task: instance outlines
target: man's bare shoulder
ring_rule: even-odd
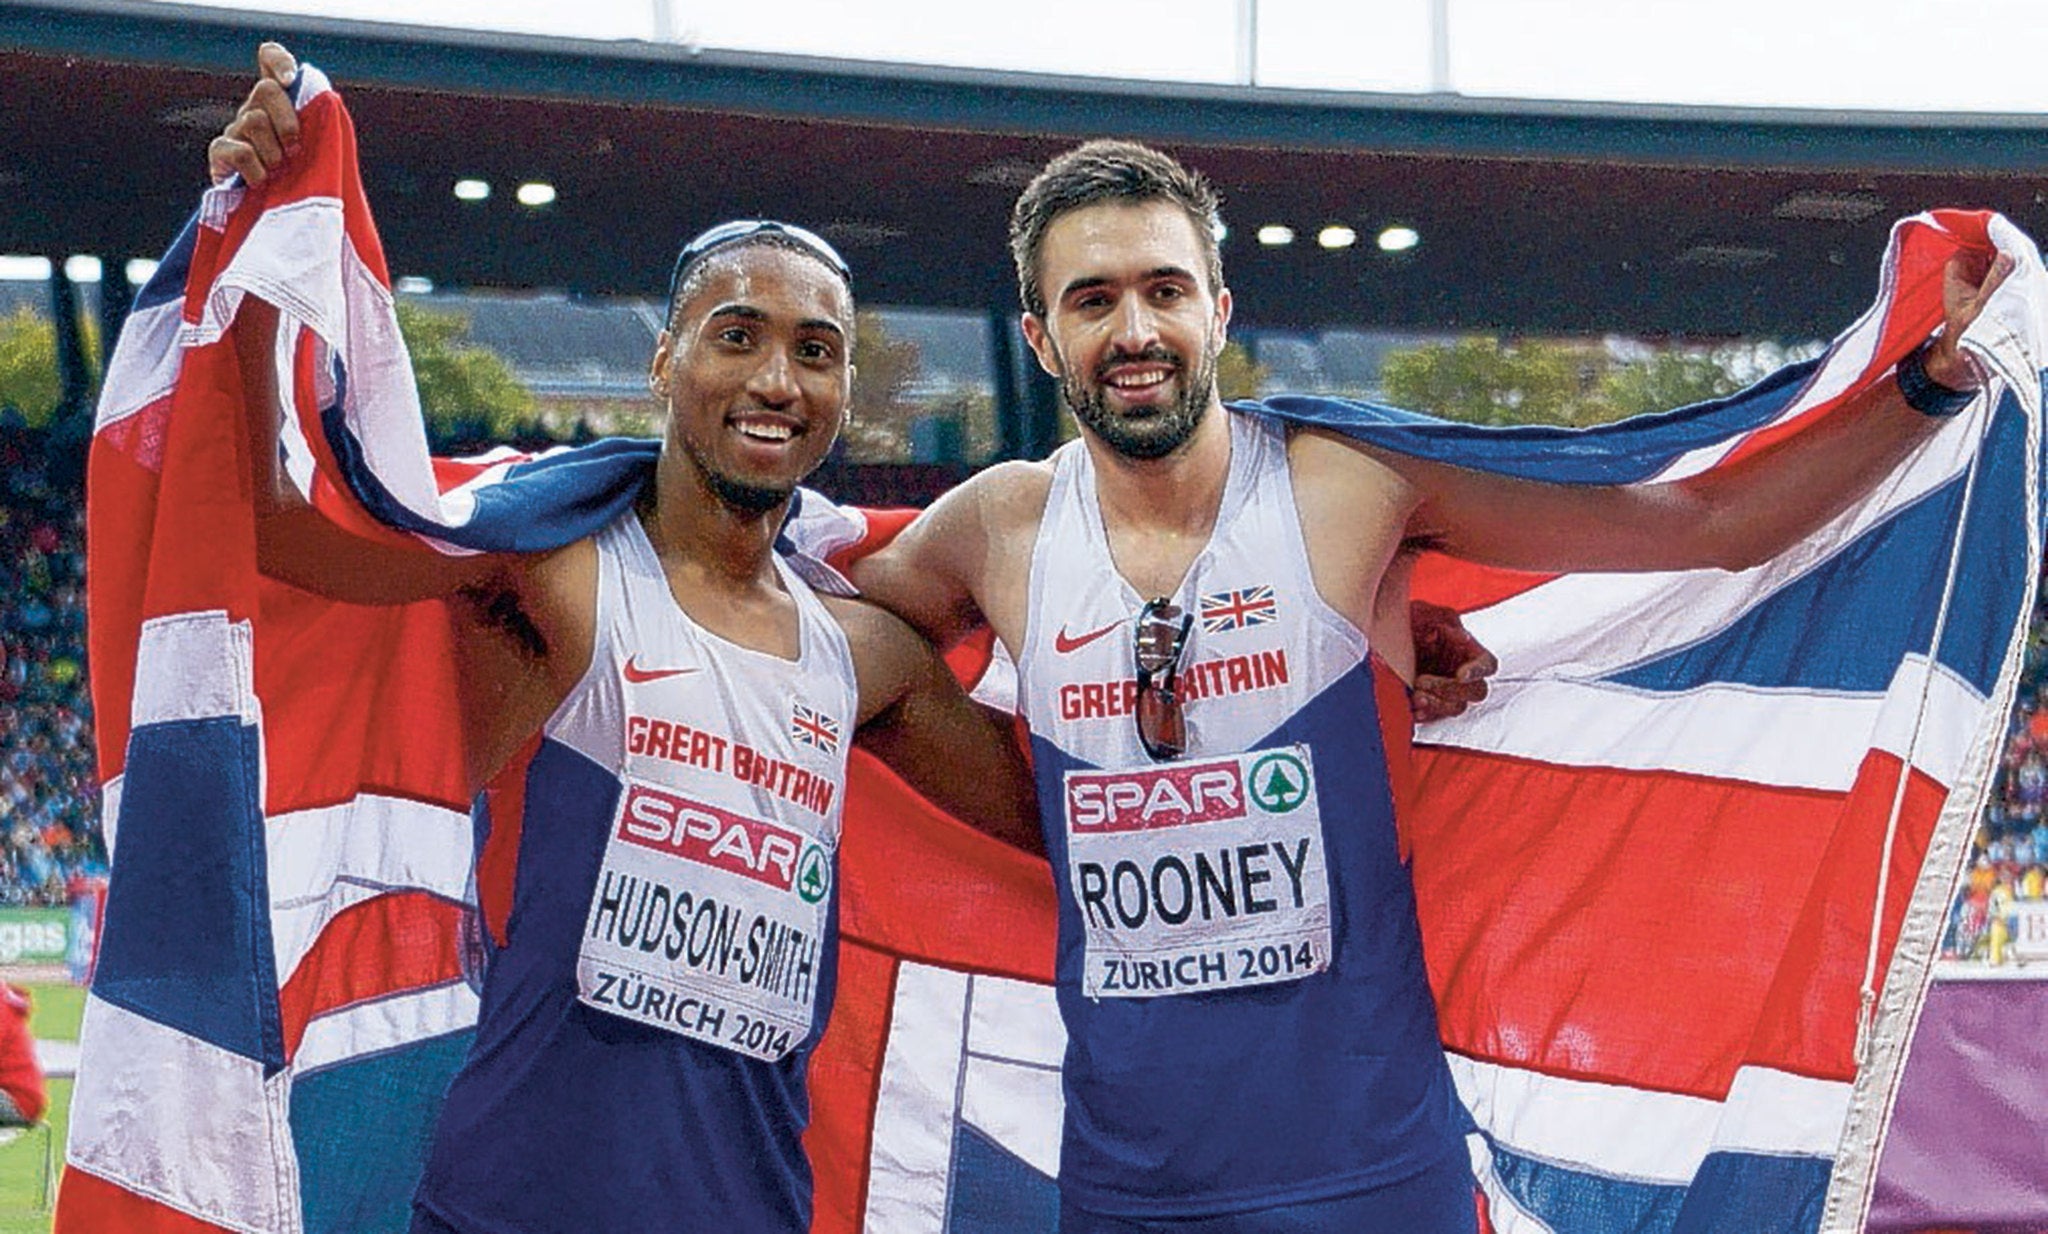
[[[511,559],[514,571],[523,579],[523,585],[532,590],[570,598],[585,598],[594,604],[598,557],[595,537],[586,537],[554,549],[522,555]]]
[[[995,464],[975,474],[948,495],[948,500],[958,497],[964,505],[972,507],[987,530],[997,534],[1035,527],[1041,518],[1050,493],[1053,471],[1051,462],[1015,460]]]
[[[1290,430],[1287,449],[1297,499],[1316,503],[1368,501],[1376,511],[1410,508],[1417,497],[1416,478],[1402,465],[1403,459],[1338,432],[1316,427],[1301,427]]]
[[[931,654],[929,644],[910,625],[880,606],[864,600],[819,593],[819,598],[829,615],[839,624],[846,636],[860,696],[859,723],[864,723],[899,695]]]
[[[1290,460],[1298,469],[1304,462],[1333,467],[1376,467],[1390,471],[1389,463],[1394,457],[1358,439],[1336,430],[1312,425],[1289,425],[1287,431],[1287,444]]]
[[[1387,462],[1387,456],[1346,436],[1320,429],[1304,428],[1291,432],[1288,445],[1291,486],[1315,584],[1325,601],[1361,629],[1373,629],[1378,600],[1389,568],[1407,541],[1419,494],[1410,478]]]
[[[942,645],[984,621],[1001,622],[1010,605],[1011,576],[1020,576],[1050,490],[1051,468],[1043,463],[1008,462],[985,469],[941,496],[890,544],[852,563],[850,574],[858,589]]]
[[[1007,461],[987,467],[951,489],[930,506],[890,548],[875,555],[877,561],[922,571],[935,568],[976,588],[991,559],[1006,556],[1036,531],[1049,495],[1053,468],[1046,462]],[[864,591],[871,590],[869,579],[856,564],[855,580]],[[884,597],[883,602],[892,608],[898,607]]]
[[[988,494],[1009,497],[1037,495],[1041,500],[1049,491],[1054,472],[1053,462],[1049,459],[1035,460],[1011,460],[993,464],[976,473],[964,484],[981,486]]]
[[[822,593],[815,593],[826,610],[841,627],[858,656],[861,647],[869,645],[887,645],[899,639],[915,639],[920,638],[910,626],[880,606],[864,599]]]

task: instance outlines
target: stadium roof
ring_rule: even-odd
[[[0,249],[146,256],[169,239],[202,183],[203,148],[248,86],[255,42],[275,37],[328,70],[347,96],[358,123],[366,176],[394,270],[451,285],[539,286],[594,293],[656,293],[678,240],[723,217],[768,214],[816,225],[844,247],[869,302],[1007,310],[1015,303],[1004,240],[1007,208],[1022,180],[1048,156],[1085,135],[1123,134],[1163,144],[1209,174],[1226,194],[1226,266],[1242,318],[1266,325],[1810,335],[1832,332],[1869,301],[1888,222],[1942,204],[1997,207],[2034,232],[2048,225],[2048,117],[1620,106],[1147,83],[849,62],[263,15],[120,0],[11,0],[0,20]],[[1395,222],[1418,230],[1422,244],[1404,255],[1381,254],[1371,238]],[[526,179],[552,183],[559,197],[540,211],[516,205],[511,189]],[[1334,221],[1360,233],[1354,248],[1325,252],[1313,236]],[[450,187],[467,175],[494,185],[487,202],[457,202]],[[1268,222],[1295,229],[1291,247],[1263,248],[1252,234]]]

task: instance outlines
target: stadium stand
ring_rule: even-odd
[[[46,433],[25,427],[18,416],[0,409],[0,833],[0,905],[62,905],[82,881],[105,876],[106,856],[98,818],[98,793],[85,669],[83,493],[53,477],[51,464]]]
[[[2026,648],[2026,661],[2010,730],[1991,798],[1975,837],[1967,871],[1957,893],[1944,946],[1944,959],[1982,962],[1998,968],[2025,961],[2012,944],[2020,932],[2019,914],[2048,899],[2048,744],[2048,609],[2037,606]]]

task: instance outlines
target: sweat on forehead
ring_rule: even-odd
[[[684,305],[698,292],[709,275],[728,260],[753,250],[770,249],[799,254],[830,274],[845,287],[850,301],[851,286],[843,271],[836,268],[821,255],[806,245],[781,233],[765,231],[718,245],[694,257],[676,275],[667,314],[667,322],[673,328]]]

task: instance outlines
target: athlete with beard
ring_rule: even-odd
[[[855,316],[848,267],[822,238],[783,223],[752,221],[713,227],[681,249],[648,378],[668,417],[658,464],[638,506],[593,537],[535,556],[453,558],[375,546],[341,533],[276,479],[275,310],[248,298],[236,324],[262,495],[278,495],[259,519],[260,564],[269,575],[333,598],[378,604],[445,596],[456,614],[473,788],[491,782],[484,854],[517,849],[510,906],[485,905],[488,955],[476,1041],[447,1095],[415,1206],[414,1231],[477,1234],[612,1231],[806,1231],[811,1217],[811,1173],[799,1139],[809,1116],[804,1071],[832,1003],[838,909],[836,859],[849,744],[857,739],[943,808],[1009,842],[1036,848],[1029,775],[1008,729],[972,705],[922,637],[875,606],[815,595],[773,550],[795,487],[827,455],[848,407]],[[264,45],[261,82],[211,151],[213,170],[260,182],[290,155],[299,122],[284,90],[297,68],[283,47]]]
[[[1680,482],[1631,489],[1544,485],[1381,452],[1343,437],[1224,411],[1214,376],[1232,309],[1216,243],[1219,202],[1207,182],[1160,153],[1127,142],[1092,142],[1053,160],[1018,199],[1010,227],[1028,340],[1081,430],[1048,461],[991,467],[941,499],[889,547],[855,566],[856,583],[940,643],[985,620],[1018,665],[1019,710],[1030,728],[1044,835],[1059,894],[1058,999],[1068,1032],[1060,1187],[1062,1232],[1470,1231],[1475,1223],[1472,1179],[1420,949],[1412,885],[1399,853],[1370,661],[1412,672],[1406,563],[1422,547],[1524,570],[1742,568],[1795,541],[1880,478],[1934,427],[1890,382],[1856,408],[1747,461]],[[1975,384],[1954,343],[2010,267],[2003,257],[1989,271],[1948,270],[1944,332],[1917,357],[1920,398]]]

